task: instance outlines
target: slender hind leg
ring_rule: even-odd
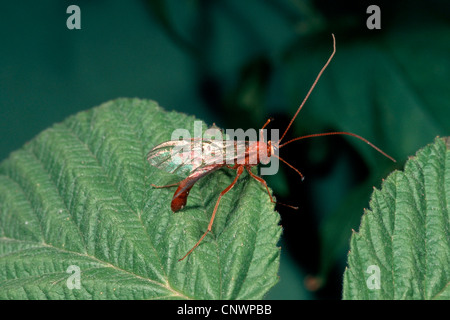
[[[274,201],[271,194],[269,189],[265,180],[260,177],[259,177],[252,173],[250,167],[245,166],[247,167],[246,168],[251,177],[253,178],[262,184],[266,189],[272,203],[275,203],[289,207],[293,209],[298,209],[298,207],[293,206],[278,202]]]
[[[221,198],[229,191],[233,188],[241,174],[242,174],[244,169],[242,165],[237,168],[237,173],[232,183],[225,189],[221,192],[215,205],[209,224],[207,230],[193,247],[189,251],[184,257],[178,260],[179,261],[183,260],[184,259],[191,253],[192,253],[201,242],[207,234],[211,231],[213,223]]]
[[[162,186],[156,186],[158,185],[151,184],[152,187],[157,188],[165,188],[177,186],[184,180],[180,181],[176,183]]]

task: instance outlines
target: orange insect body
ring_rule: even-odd
[[[239,163],[238,158],[234,158],[234,165],[231,166],[226,164],[225,161],[222,163],[216,163],[197,168],[188,177],[177,184],[172,186],[178,185],[171,202],[171,211],[176,212],[182,209],[186,206],[188,196],[191,189],[198,180],[211,173],[226,166],[231,169],[236,169],[240,166],[244,165],[246,168],[250,168],[259,164],[260,163],[265,164],[269,163],[271,157],[274,151],[271,141],[266,142],[262,141],[251,141],[246,143],[244,158],[244,164]],[[260,148],[266,151],[267,152],[260,152]]]
[[[332,135],[347,135],[355,137],[365,142],[382,154],[395,162],[395,160],[380,149],[361,136],[348,132],[333,132],[313,134],[292,139],[282,144],[281,142],[307,100],[322,74],[332,59],[336,51],[335,38],[333,34],[333,51],[328,60],[319,73],[301,104],[279,140],[274,142],[270,141],[265,142],[262,138],[260,141],[233,141],[235,142],[223,141],[226,143],[234,143],[235,150],[240,146],[245,148],[244,159],[235,157],[232,165],[227,164],[225,160],[221,162],[209,162],[202,159],[201,163],[189,169],[189,173],[188,177],[177,183],[164,186],[151,186],[159,188],[178,186],[171,201],[171,208],[173,212],[177,212],[186,206],[188,196],[191,189],[198,180],[213,172],[225,167],[236,170],[236,175],[232,183],[221,192],[215,205],[207,230],[198,241],[179,261],[184,259],[197,248],[207,234],[211,231],[213,222],[221,199],[225,194],[233,188],[241,174],[246,170],[250,176],[259,182],[265,187],[272,202],[275,202],[265,181],[260,177],[252,173],[251,168],[261,163],[265,164],[269,163],[271,157],[276,157],[298,173],[303,180],[301,172],[277,155],[275,151],[290,143],[303,139],[308,138]],[[172,173],[179,169],[181,165],[175,166],[167,156],[175,146],[184,145],[192,145],[200,141],[192,139],[191,140],[169,141],[162,143],[151,150],[147,157],[148,161],[154,166],[162,168]],[[269,118],[260,131],[260,137],[263,137],[262,130],[272,121]],[[202,140],[200,144],[213,144],[208,140]],[[295,207],[286,204],[286,206],[296,209]]]

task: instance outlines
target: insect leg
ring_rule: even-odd
[[[237,173],[232,183],[225,189],[221,192],[215,205],[209,224],[207,230],[193,247],[189,251],[184,257],[178,260],[179,261],[183,260],[184,259],[191,253],[192,253],[201,242],[207,234],[211,231],[213,223],[221,198],[229,191],[233,188],[241,174],[242,174],[244,169],[242,165],[237,168]]]
[[[177,186],[183,181],[179,181],[179,182],[172,184],[162,186],[158,186],[153,184],[151,184],[152,187],[157,188],[165,188]]]
[[[273,199],[271,194],[268,188],[267,184],[264,179],[261,178],[252,173],[250,167],[246,167],[247,170],[251,177],[253,178],[265,186],[266,189],[272,203],[276,203]]]
[[[299,208],[297,207],[274,201],[271,194],[267,184],[265,180],[260,177],[259,177],[252,173],[250,167],[245,166],[247,167],[246,168],[251,177],[253,178],[265,186],[266,189],[272,203],[275,203],[283,205],[297,210]]]

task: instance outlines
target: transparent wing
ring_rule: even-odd
[[[239,160],[241,161],[238,163],[244,163],[245,153],[248,148],[248,141],[225,140],[223,141],[209,141],[209,143],[205,143],[202,150],[203,154],[203,159],[204,165],[210,165],[216,163],[225,163],[229,165],[233,165],[235,163]]]
[[[247,143],[243,141],[223,140],[194,139],[174,140],[164,142],[154,147],[147,155],[147,159],[151,165],[170,173],[176,174],[182,176],[186,176],[198,169],[215,164],[222,165],[226,163],[233,164],[237,156],[244,154]]]
[[[198,143],[194,143],[195,138],[188,140],[173,140],[161,143],[153,148],[147,155],[147,159],[151,165],[170,173],[173,173],[182,176],[186,176],[195,169],[201,166],[202,160],[197,157],[195,153],[199,154],[197,149],[198,147]]]

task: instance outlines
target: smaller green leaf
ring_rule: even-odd
[[[420,150],[415,157],[408,160],[403,171],[395,171],[383,182],[381,190],[374,190],[370,203],[370,209],[363,216],[359,232],[352,235],[348,260],[348,266],[344,274],[343,299],[450,299],[450,225],[449,221],[450,207],[450,152],[448,139],[437,138],[434,143]]]

